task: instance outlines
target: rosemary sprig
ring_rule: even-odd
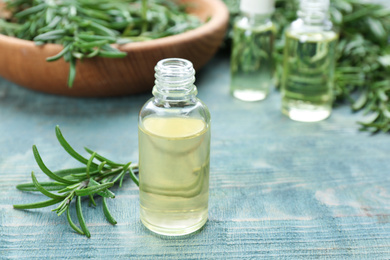
[[[70,68],[67,86],[72,87],[76,76],[76,61],[97,56],[108,58],[124,58],[127,55],[110,44],[122,44],[130,42],[150,40],[180,33],[198,27],[201,23],[199,19],[185,12],[185,6],[169,0],[113,0],[109,1],[103,0],[76,0],[72,1],[64,0],[3,0],[11,14],[9,19],[0,19],[0,33],[19,38],[34,41],[38,45],[49,43],[55,43],[63,45],[63,50],[51,57],[47,57],[47,61],[52,62],[62,58],[70,64]]]
[[[344,2],[333,1],[333,20],[341,29],[341,36],[339,46],[339,54],[338,65],[336,69],[336,87],[337,93],[340,99],[346,99],[350,100],[354,111],[362,110],[364,114],[373,114],[372,119],[365,123],[359,122],[362,130],[373,132],[388,132],[390,128],[390,47],[388,44],[390,28],[390,9],[377,4],[369,4],[358,1],[346,1]],[[360,97],[356,98],[357,93]]]
[[[382,5],[370,3],[362,0],[332,0],[330,10],[331,20],[340,30],[340,40],[338,46],[338,54],[335,75],[335,92],[338,101],[349,101],[353,111],[361,111],[365,114],[372,114],[371,120],[367,122],[359,122],[362,130],[374,132],[390,132],[390,48],[388,44],[390,28],[390,10]],[[282,75],[283,65],[284,31],[289,24],[297,18],[298,0],[276,0],[276,8],[273,19],[278,27],[278,32],[275,55],[277,63],[277,73],[279,79]],[[232,18],[238,13],[238,0],[224,0],[230,7]]]
[[[138,170],[138,165],[130,163],[122,164],[114,162],[87,148],[84,149],[91,155],[89,159],[85,158],[74,150],[64,138],[58,126],[56,126],[56,135],[59,142],[68,154],[78,161],[86,165],[85,167],[66,169],[53,172],[46,167],[35,145],[33,147],[33,153],[36,161],[41,170],[50,178],[54,180],[53,182],[38,182],[34,172],[31,173],[32,183],[20,184],[15,187],[22,191],[37,191],[50,198],[46,201],[28,204],[14,205],[14,209],[28,209],[48,207],[52,205],[59,204],[54,210],[59,216],[66,211],[68,223],[77,233],[90,237],[90,233],[88,229],[82,212],[81,203],[81,197],[88,196],[91,205],[97,206],[93,196],[98,195],[102,197],[102,205],[104,214],[108,222],[114,225],[118,222],[113,217],[108,209],[106,199],[109,198],[115,198],[115,194],[108,189],[119,182],[119,187],[121,187],[125,175],[128,173],[133,182],[138,186],[139,182],[134,172]],[[75,204],[78,219],[81,229],[73,222],[70,216],[70,207],[73,199],[77,199]]]

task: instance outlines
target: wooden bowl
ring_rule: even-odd
[[[196,29],[181,34],[143,42],[129,43],[118,47],[122,51],[127,52],[127,56],[121,59],[97,58],[87,59],[77,62],[76,69],[77,74],[73,87],[68,89],[67,83],[69,64],[62,59],[54,62],[47,62],[45,58],[52,56],[61,51],[62,45],[48,44],[41,46],[36,46],[33,42],[6,36],[0,34],[0,76],[25,87],[35,90],[59,95],[87,97],[119,96],[151,91],[154,84],[154,67],[159,60],[172,57],[184,58],[193,62],[195,69],[199,69],[209,61],[218,49],[225,35],[229,14],[225,4],[220,0],[182,0],[180,2],[191,3],[188,12],[194,14],[204,21],[208,19],[207,23]]]

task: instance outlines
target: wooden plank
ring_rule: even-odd
[[[93,258],[160,259],[257,259],[262,258],[297,259],[390,259],[390,165],[389,161],[390,141],[388,134],[371,135],[357,131],[356,121],[364,119],[360,113],[352,114],[347,106],[337,107],[327,121],[306,124],[292,121],[280,114],[280,94],[275,90],[264,102],[248,103],[235,100],[229,94],[229,61],[225,58],[217,57],[197,75],[197,84],[200,98],[209,106],[212,116],[212,139],[209,220],[204,228],[194,234],[178,238],[172,238],[155,235],[144,228],[139,219],[138,188],[127,178],[122,189],[114,188],[117,197],[107,202],[119,224],[114,227],[104,219],[101,207],[101,200],[97,199],[98,208],[88,208],[86,200],[84,213],[92,235],[91,240],[77,234],[67,225],[65,216],[58,217],[49,209],[27,210],[13,210],[12,204],[34,202],[46,199],[42,195],[15,190],[15,185],[30,181],[30,171],[35,170],[38,180],[48,180],[36,165],[31,150],[31,145],[36,144],[49,168],[56,169],[80,165],[68,157],[56,141],[54,127],[58,124],[69,142],[81,153],[84,145],[118,161],[137,161],[137,118],[139,109],[151,94],[109,99],[78,99],[54,96],[28,91],[0,78],[0,259]],[[72,218],[77,219],[73,209]]]

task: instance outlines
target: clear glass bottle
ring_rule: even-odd
[[[196,97],[197,90],[194,84],[195,78],[195,71],[191,62],[183,59],[173,58],[159,61],[155,68],[155,85],[153,91],[154,97],[147,101],[141,110],[139,116],[139,161],[140,215],[142,223],[150,230],[163,235],[176,236],[188,234],[200,229],[206,222],[208,217],[210,142],[210,113],[205,104]]]
[[[281,94],[282,94],[282,112],[295,121],[312,122],[323,120],[330,116],[332,110],[334,78],[335,54],[338,37],[338,34],[333,30],[332,25],[328,18],[329,0],[301,0],[298,15],[298,19],[294,21],[286,31],[286,39],[284,53],[284,67]]]
[[[244,101],[256,101],[263,100],[268,94],[271,88],[274,84],[275,68],[273,53],[276,29],[271,19],[274,9],[274,0],[241,0],[240,7],[241,15],[234,25],[233,30],[233,38],[231,58],[231,82],[230,91],[233,96]]]

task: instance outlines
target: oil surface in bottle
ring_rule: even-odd
[[[155,117],[151,116],[144,119],[139,129],[139,156],[141,220],[145,226],[157,233],[168,235],[181,235],[191,233],[202,227],[208,219],[209,173],[210,147],[210,134],[209,127],[202,119],[177,117]]]
[[[231,57],[231,82],[230,91],[233,96],[241,100],[248,101],[256,101],[264,99],[268,94],[270,89],[274,84],[274,71],[275,66],[273,56],[273,49],[275,37],[275,26],[270,22],[259,26],[253,27],[247,24],[238,22],[235,26],[233,32],[233,47]]]
[[[287,32],[285,45],[282,93],[282,112],[294,120],[308,122],[320,121],[326,118],[331,114],[333,99],[333,87],[336,43],[338,38],[336,32],[330,31],[329,32],[313,33],[295,33]]]

